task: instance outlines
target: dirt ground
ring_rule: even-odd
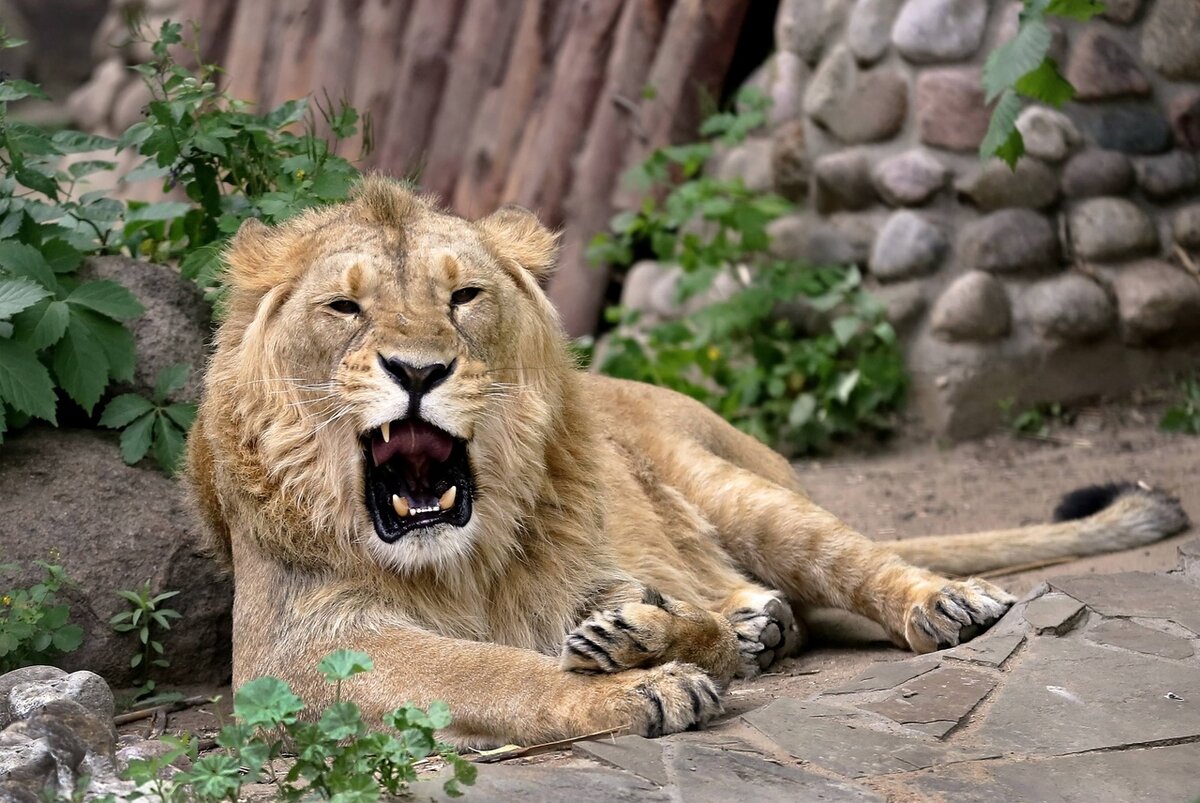
[[[894,444],[872,454],[846,453],[796,464],[803,484],[813,499],[868,536],[880,540],[996,528],[1046,521],[1063,493],[1086,484],[1143,480],[1178,494],[1194,522],[1200,520],[1200,438],[1160,433],[1155,426],[1164,404],[1157,402],[1101,406],[1080,410],[1069,421],[1052,421],[1046,434],[1034,437],[1005,432],[979,441],[948,446],[911,442]],[[736,723],[736,715],[782,696],[804,698],[854,677],[870,662],[907,657],[905,653],[882,641],[882,631],[861,619],[833,612],[819,612],[809,619],[814,642],[804,653],[779,665],[770,675],[735,683],[729,694],[724,729],[750,730]],[[1068,574],[1168,569],[1177,565],[1176,545],[1196,536],[1195,526],[1186,533],[1145,548],[1016,572],[992,579],[1021,595],[1047,577]],[[169,732],[191,732],[202,738],[214,735],[221,717],[228,717],[229,690],[190,688],[186,694],[225,695],[221,703],[171,714],[166,725]],[[566,749],[524,759],[519,763],[578,763]],[[121,728],[123,734],[142,736],[156,732],[154,720],[143,720]]]

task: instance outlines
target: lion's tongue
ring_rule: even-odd
[[[438,463],[445,462],[449,457],[453,448],[453,440],[447,433],[423,421],[405,421],[391,425],[389,440],[384,441],[381,431],[374,432],[371,447],[375,465],[381,465],[400,455],[423,470],[425,463],[430,461]]]

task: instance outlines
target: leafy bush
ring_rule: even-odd
[[[1181,401],[1167,410],[1160,421],[1159,427],[1162,431],[1195,435],[1200,435],[1200,380],[1195,377],[1187,377],[1180,382]]]
[[[720,180],[700,173],[714,152],[714,140],[734,145],[763,122],[766,102],[760,94],[744,91],[738,99],[742,110],[711,116],[700,129],[709,141],[658,150],[631,177],[651,190],[681,179],[660,201],[651,193],[637,211],[623,213],[612,220],[612,234],[599,235],[590,248],[591,259],[627,266],[639,250],[650,249],[658,260],[681,266],[680,300],[706,290],[720,274],[734,279],[738,288],[731,296],[682,319],[643,328],[635,312],[615,308],[608,315],[617,325],[604,350],[600,370],[611,375],[651,382],[678,390],[705,403],[741,429],[787,452],[808,452],[826,447],[835,438],[863,431],[886,432],[907,385],[896,337],[880,305],[862,289],[860,272],[852,267],[814,267],[776,258],[769,253],[768,224],[791,209],[787,201],[776,196],[752,193],[738,180]]]
[[[1075,90],[1060,73],[1057,63],[1049,54],[1054,35],[1046,21],[1048,15],[1086,21],[1105,10],[1104,4],[1095,0],[1024,0],[1017,36],[989,54],[983,70],[983,83],[988,104],[996,101],[988,131],[980,146],[980,158],[999,157],[1013,168],[1025,151],[1023,137],[1015,125],[1027,99],[1043,102],[1057,108],[1074,98]]]
[[[165,668],[170,665],[160,639],[163,633],[171,629],[171,620],[182,618],[178,611],[162,606],[163,602],[178,595],[180,591],[171,591],[154,594],[148,582],[137,590],[118,590],[116,594],[128,603],[129,608],[114,615],[110,620],[110,624],[117,633],[134,633],[139,647],[130,660],[130,667],[139,670],[139,680],[135,698],[144,698],[154,693],[157,684],[150,676],[151,667]]]
[[[172,402],[169,398],[186,384],[190,368],[188,364],[175,364],[162,370],[157,377],[152,400],[138,394],[123,394],[112,399],[105,408],[99,422],[103,426],[123,429],[120,443],[123,460],[130,465],[140,462],[148,452],[152,453],[157,463],[167,472],[173,474],[178,470],[184,453],[186,435],[196,415],[196,404],[189,402]]]
[[[74,584],[61,566],[37,560],[35,564],[44,571],[43,578],[27,588],[15,586],[0,595],[0,674],[25,666],[49,662],[57,655],[74,651],[82,644],[83,631],[79,626],[70,622],[70,606],[58,600],[57,595],[62,588]],[[11,564],[0,564],[0,572],[7,574],[20,573],[21,566]]]
[[[365,654],[340,649],[323,660],[317,668],[336,687],[335,702],[317,715],[306,714],[305,704],[283,681],[269,676],[245,683],[234,696],[234,722],[222,728],[216,742],[225,750],[197,758],[197,742],[176,740],[174,751],[163,756],[131,762],[123,777],[138,783],[140,791],[130,799],[156,797],[165,802],[237,800],[243,783],[266,781],[276,783],[279,798],[291,801],[314,798],[341,801],[377,801],[383,792],[396,796],[417,779],[415,762],[439,754],[453,770],[443,789],[451,796],[461,795],[461,786],[475,782],[475,767],[461,758],[451,747],[436,741],[435,732],[450,725],[450,713],[445,703],[433,702],[426,712],[408,704],[383,717],[387,731],[371,731],[364,722],[358,705],[341,697],[341,682],[374,668],[372,660]],[[164,770],[182,754],[192,759],[192,769],[165,781]],[[277,775],[273,763],[286,749],[296,760],[284,776]]]

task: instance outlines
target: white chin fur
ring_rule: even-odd
[[[473,550],[477,530],[476,523],[473,519],[462,527],[442,524],[403,536],[393,543],[386,543],[375,534],[373,526],[369,525],[366,543],[368,552],[381,565],[399,573],[404,573],[427,569],[437,571],[450,570],[458,563],[469,558]]]

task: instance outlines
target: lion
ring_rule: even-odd
[[[1145,545],[1187,526],[1177,500],[1148,486],[1111,486],[1074,499],[1078,519],[1011,530],[880,543],[860,535],[806,497],[786,460],[691,399],[660,388],[579,371],[542,283],[555,260],[557,238],[528,211],[507,207],[474,222],[451,215],[395,180],[368,176],[345,204],[311,210],[273,228],[247,220],[226,251],[228,294],[188,451],[188,477],[213,550],[234,572],[233,669],[235,686],[260,675],[280,676],[310,703],[331,698],[315,664],[334,649],[351,648],[372,655],[376,670],[352,679],[346,690],[374,720],[406,702],[447,701],[455,718],[446,738],[460,744],[538,743],[617,729],[653,736],[699,727],[719,714],[730,679],[753,676],[795,652],[804,641],[801,612],[822,606],[849,610],[879,623],[897,645],[922,653],[955,645],[995,623],[1015,601],[1011,594],[972,573],[1037,560]]]

